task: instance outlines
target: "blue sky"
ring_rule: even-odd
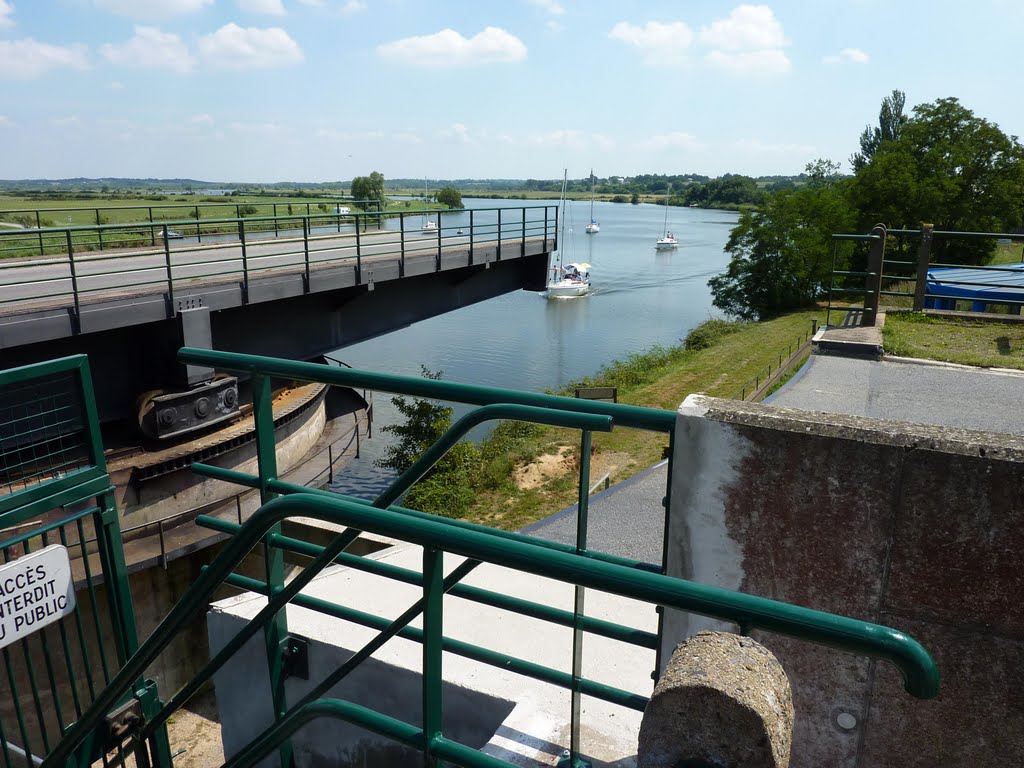
[[[771,3],[536,0],[0,0],[0,178],[131,176],[262,182],[341,180],[379,170],[387,177],[558,178],[564,166],[573,177],[665,173],[794,174],[818,156],[846,162],[864,125],[875,120],[881,98],[897,87],[907,93],[908,106],[951,95],[1013,135],[1024,131],[1024,101],[1019,94],[1020,34],[1024,28],[1024,3],[1008,0],[968,3],[865,0],[779,0]]]

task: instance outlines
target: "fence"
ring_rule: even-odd
[[[0,372],[0,468],[6,493],[0,497],[0,596],[0,655],[2,659],[0,709],[0,755],[5,766],[35,766],[52,750],[64,733],[101,694],[138,645],[113,492],[105,466],[87,358],[78,356]],[[125,746],[112,740],[105,723],[95,727],[75,749],[71,766],[88,766],[97,760],[108,766],[108,748],[117,762],[126,759]],[[157,704],[155,687],[137,674],[131,678],[129,699],[137,699],[139,717],[154,713]],[[170,759],[165,730],[157,728],[146,742],[135,745],[165,766]]]
[[[785,350],[781,351],[776,358],[740,388],[731,399],[747,401],[757,401],[763,398],[796,363],[800,361],[811,346],[813,336],[817,331],[817,319],[812,321],[810,329],[800,334],[795,341],[790,343]]]
[[[760,628],[891,661],[902,670],[908,692],[926,698],[938,693],[938,673],[926,651],[908,636],[885,627],[663,576],[661,564],[644,563],[587,549],[589,462],[592,432],[620,426],[665,432],[673,440],[676,413],[626,405],[512,391],[206,350],[186,349],[179,352],[179,361],[248,374],[253,382],[259,476],[205,465],[193,465],[198,474],[258,488],[265,503],[244,525],[204,518],[200,523],[234,536],[107,688],[50,753],[43,767],[59,767],[117,700],[223,582],[268,595],[267,604],[214,657],[207,666],[134,732],[137,740],[149,739],[249,638],[264,635],[276,723],[228,762],[231,768],[250,766],[277,748],[285,765],[291,754],[290,737],[304,722],[324,717],[345,719],[423,751],[425,766],[441,759],[469,767],[509,765],[446,738],[442,731],[442,651],[459,654],[570,689],[570,765],[578,760],[581,694],[642,711],[646,698],[582,676],[582,633],[592,633],[655,650],[658,635],[584,615],[584,590],[595,589],[736,622],[745,634]],[[269,383],[272,376],[477,405],[373,502],[302,488],[277,479]],[[451,447],[475,425],[491,419],[516,419],[580,430],[577,542],[572,546],[404,509],[394,503]],[[571,670],[558,670],[443,636],[442,595],[456,595],[573,628]],[[347,701],[320,698],[394,635],[423,644],[423,725],[404,723]],[[283,684],[291,645],[283,607],[290,602],[341,619],[377,628],[381,633],[295,703],[285,701]],[[422,597],[393,621],[353,611],[340,604],[303,595],[302,590],[325,567],[335,562],[422,587]],[[483,561],[575,584],[575,608],[567,611],[460,583]],[[404,569],[343,551],[364,530],[423,546],[422,572]],[[291,517],[313,518],[347,527],[329,546],[319,546],[281,535],[281,522]],[[267,566],[264,580],[248,578],[232,573],[248,551],[262,540]],[[313,558],[306,568],[284,583],[283,560],[285,550]],[[443,562],[448,553],[469,559],[444,576]],[[424,617],[422,630],[409,625],[418,615]],[[671,460],[667,490],[671,489]]]
[[[994,241],[1004,244],[1020,243],[1020,234],[936,230],[930,225],[924,225],[920,230],[888,229],[880,225],[867,235],[836,234],[832,236],[837,246],[840,241],[861,241],[869,244],[868,271],[837,270],[835,249],[829,290],[827,324],[832,310],[858,310],[862,313],[860,325],[874,325],[877,310],[883,297],[889,297],[890,303],[916,311],[932,309],[955,309],[965,301],[974,312],[991,311],[994,306],[1012,314],[1019,314],[1024,303],[1024,254],[1020,263],[988,266],[974,263],[986,257],[987,243]],[[840,305],[834,303],[835,296],[860,295],[864,297],[862,304]],[[915,241],[918,245],[913,259],[906,258],[904,246]],[[850,279],[864,279],[864,288],[850,285]],[[896,255],[886,255],[887,243],[895,246]],[[932,261],[936,254],[941,260]]]

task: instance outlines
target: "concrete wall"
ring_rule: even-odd
[[[923,702],[904,693],[900,673],[892,666],[765,633],[754,635],[777,655],[792,680],[797,712],[792,766],[959,766],[1024,764],[1024,689],[1019,680],[1024,664],[1024,568],[1024,438],[815,413],[692,396],[680,407],[669,525],[668,568],[673,575],[876,622],[904,630],[926,645],[939,666],[943,680],[940,698]],[[675,645],[698,630],[722,626],[701,617],[667,612],[662,659],[668,659]]]

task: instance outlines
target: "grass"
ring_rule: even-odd
[[[760,323],[731,323],[713,319],[694,330],[686,341],[672,347],[657,347],[612,364],[584,382],[573,383],[562,392],[571,392],[577,384],[618,387],[618,402],[675,410],[691,392],[729,398],[815,320],[823,322],[824,312],[819,310],[795,313]],[[532,427],[513,435],[502,434],[500,449],[489,454],[502,462],[498,472],[485,469],[480,474],[489,479],[475,489],[476,498],[466,519],[514,531],[576,502],[579,455],[579,434],[569,430]],[[613,482],[620,482],[660,461],[668,445],[668,435],[618,427],[613,432],[593,434],[592,481],[610,469]],[[569,449],[564,469],[533,489],[521,490],[513,480],[514,469],[543,456],[556,455],[561,450]]]
[[[882,336],[885,352],[892,355],[943,361],[976,366],[1024,369],[1024,324],[950,318],[940,318],[908,313],[888,314]]]

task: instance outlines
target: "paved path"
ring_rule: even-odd
[[[1024,434],[1024,408],[1018,407],[1024,400],[1024,373],[928,363],[891,358],[875,361],[813,354],[808,365],[782,389],[766,401],[772,405],[922,424],[947,426],[1013,434]]]
[[[662,561],[662,542],[664,534],[664,510],[662,500],[666,493],[667,463],[663,462],[590,498],[588,518],[588,548],[659,565]],[[533,524],[522,531],[526,534],[564,543],[575,544],[577,512],[575,505],[567,510]]]

